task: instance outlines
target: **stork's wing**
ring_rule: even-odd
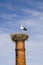
[[[26,30],[25,26],[23,30],[27,31],[27,28]]]

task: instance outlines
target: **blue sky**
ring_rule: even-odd
[[[23,24],[27,29],[27,32],[29,36],[29,39],[25,42],[26,52],[26,64],[29,65],[43,65],[43,0],[0,0],[0,65],[15,65],[15,53],[14,48],[15,50],[15,44],[13,44],[12,40],[10,38],[10,34],[13,33],[21,33],[21,31],[19,27],[19,24]]]

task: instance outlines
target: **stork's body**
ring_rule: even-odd
[[[27,31],[27,29],[21,25],[20,24],[20,29],[26,31]]]

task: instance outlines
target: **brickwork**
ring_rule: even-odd
[[[15,40],[16,45],[15,43],[16,47],[15,45],[16,57],[16,65],[26,65],[25,52],[25,44],[24,43],[27,38],[28,40],[28,35],[24,34],[11,34],[11,38],[14,42]]]
[[[24,60],[26,60],[25,57],[25,49],[24,42],[22,41],[18,41],[16,44],[16,65],[26,65],[26,61]]]

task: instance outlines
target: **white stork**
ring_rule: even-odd
[[[27,28],[23,27],[21,23],[20,25],[20,29],[26,31],[27,31]]]

